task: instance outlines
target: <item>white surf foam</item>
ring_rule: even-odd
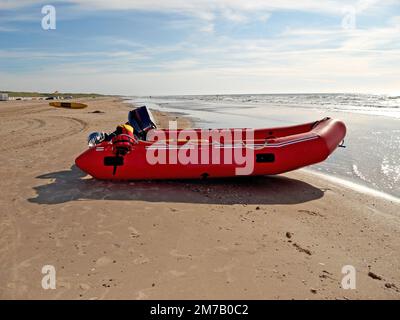
[[[318,172],[308,169],[300,169],[303,171],[307,172],[334,183],[356,191],[361,193],[391,201],[395,203],[400,203],[400,199],[394,196],[368,187],[363,185],[358,184],[354,182],[350,181],[344,179]]]

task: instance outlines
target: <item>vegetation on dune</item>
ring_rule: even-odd
[[[102,97],[105,95],[94,93],[65,93],[55,92],[51,93],[31,92],[23,92],[5,91],[1,91],[2,93],[6,93],[10,97],[52,97],[50,96],[66,98],[70,97],[77,98],[100,97]]]

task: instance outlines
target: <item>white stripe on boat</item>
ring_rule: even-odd
[[[211,145],[215,148],[221,149],[232,148],[230,149],[239,148],[257,148],[268,147],[277,148],[286,146],[294,144],[308,141],[317,139],[320,137],[317,135],[313,136],[305,137],[297,139],[282,142],[274,143],[269,143],[267,142],[263,144],[245,144],[244,142],[240,143],[232,144],[222,144],[214,143]],[[172,150],[185,148],[186,149],[194,149],[195,145],[186,143],[180,146],[163,144],[165,145],[153,145],[145,148],[148,150]],[[190,142],[190,140],[187,141]]]

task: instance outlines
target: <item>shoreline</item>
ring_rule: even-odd
[[[312,175],[321,179],[324,179],[330,182],[335,183],[345,188],[365,195],[379,198],[395,203],[400,203],[400,198],[390,194],[372,188],[366,185],[360,184],[350,180],[332,175],[327,173],[319,172],[318,170],[306,168],[301,168],[295,171],[300,171],[305,173],[308,175]],[[164,112],[156,110],[151,110],[153,114],[160,116],[166,116],[172,119],[179,117],[186,120],[185,124],[185,128],[190,128],[196,124],[196,119],[191,118],[189,115],[183,112],[182,113],[174,112]],[[290,174],[291,172],[285,173]]]
[[[239,127],[238,125],[257,128],[286,126],[291,124],[295,125],[301,123],[309,122],[313,119],[329,116],[343,120],[348,126],[348,133],[345,140],[349,143],[349,148],[337,150],[324,162],[307,167],[307,170],[317,173],[321,173],[334,178],[341,184],[354,187],[369,194],[374,194],[388,198],[400,200],[400,191],[397,186],[398,170],[396,166],[395,148],[397,139],[393,135],[397,129],[395,118],[388,126],[387,131],[393,133],[382,135],[384,129],[377,125],[370,127],[364,123],[374,120],[365,115],[358,116],[350,113],[337,113],[331,114],[329,110],[316,110],[318,115],[311,114],[307,108],[286,109],[282,106],[276,107],[267,105],[265,110],[255,103],[254,108],[258,111],[249,117],[238,108],[222,103],[219,111],[217,105],[208,104],[203,101],[189,101],[187,109],[182,109],[186,105],[178,99],[173,103],[169,103],[167,99],[160,104],[158,100],[148,99],[149,105],[159,110],[172,111],[182,110],[184,115],[193,118],[197,127],[206,128],[219,128],[221,123],[228,127]],[[371,155],[368,162],[364,161],[359,154]],[[370,136],[370,143],[366,144],[362,137]],[[253,115],[259,112],[259,116],[256,120]],[[258,119],[265,119],[267,123]]]
[[[51,109],[45,102],[23,101],[1,104],[0,115],[4,121],[0,134],[9,136],[0,149],[0,159],[4,165],[0,170],[2,192],[0,199],[4,212],[0,222],[1,242],[0,262],[4,268],[0,280],[0,297],[4,299],[312,299],[400,299],[400,288],[398,262],[400,223],[397,204],[352,190],[302,170],[278,176],[192,181],[143,181],[120,183],[97,181],[86,176],[72,165],[75,157],[86,148],[87,132],[98,130],[110,131],[119,123],[125,121],[129,107],[118,97],[78,100],[90,104],[86,110]],[[43,290],[40,286],[42,265],[55,265],[57,272],[57,290]],[[346,264],[354,266],[357,273],[356,290],[341,289],[342,269]],[[160,127],[177,117],[181,127],[191,127],[191,120],[175,115],[155,112]]]
[[[380,198],[389,201],[393,203],[400,203],[400,198],[390,194],[372,188],[366,185],[360,184],[350,180],[332,175],[327,173],[319,172],[318,170],[306,168],[301,168],[295,171],[300,170],[308,175],[312,175],[321,179],[324,179],[328,181],[336,184],[350,190],[369,196]],[[171,119],[176,119],[179,117],[188,122],[184,122],[184,128],[190,128],[196,125],[196,119],[190,117],[187,113],[183,112],[164,112],[157,110],[151,110],[152,113],[159,116],[165,116]],[[290,172],[285,174],[290,174]]]
[[[308,173],[307,174],[313,175],[331,182],[350,190],[369,196],[382,199],[389,201],[393,203],[400,203],[400,198],[390,194],[371,188],[365,185],[359,184],[349,180],[342,178],[338,178],[332,175],[320,172],[316,170],[306,168],[302,168],[298,170]]]

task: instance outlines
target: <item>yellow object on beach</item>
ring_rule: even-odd
[[[82,103],[70,102],[50,102],[49,105],[54,107],[61,108],[79,109],[82,109],[87,107],[87,105]]]

